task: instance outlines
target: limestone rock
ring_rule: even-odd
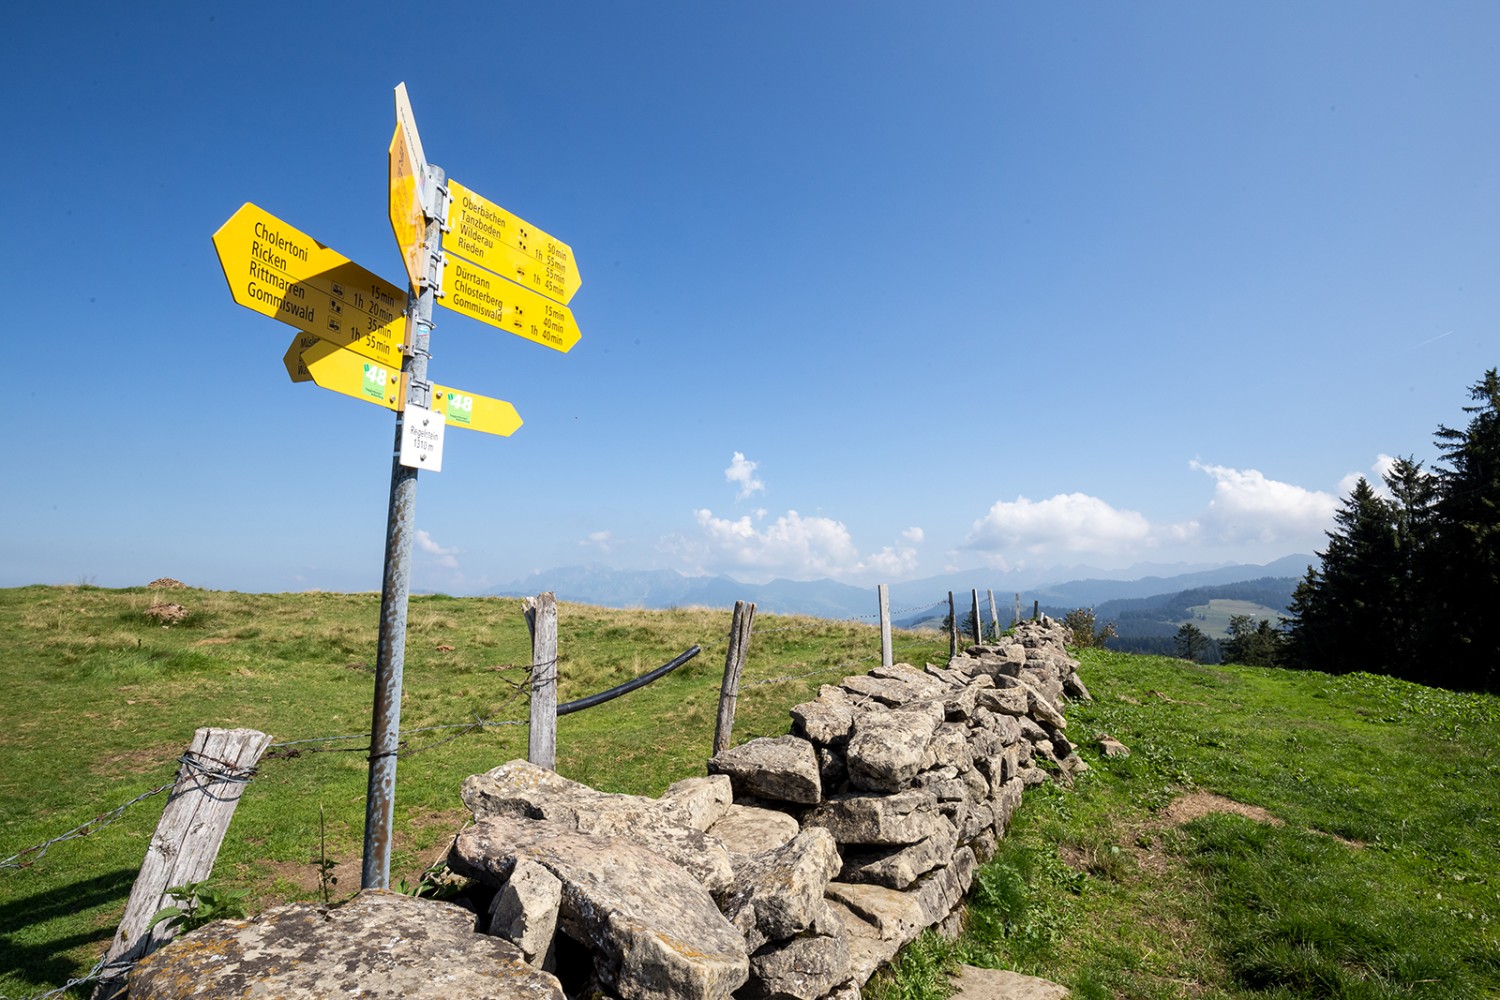
[[[883,665],[869,670],[870,676],[896,680],[905,684],[913,693],[913,698],[907,700],[942,700],[950,694],[952,686],[941,679],[918,670],[910,664],[897,663],[888,667]]]
[[[948,863],[953,854],[958,838],[958,831],[952,822],[943,817],[939,832],[915,844],[893,850],[875,851],[846,851],[844,865],[838,875],[840,881],[854,883],[872,883],[899,890],[905,890],[924,874]]]
[[[1027,714],[1039,722],[1057,729],[1065,729],[1067,724],[1066,719],[1054,704],[1055,697],[1049,698],[1035,685],[1025,682],[1028,704]]]
[[[696,825],[718,808],[702,800],[721,800],[726,789],[709,779],[700,779],[662,800],[640,796],[603,793],[523,760],[513,760],[487,772],[464,779],[461,799],[478,820],[490,816],[507,816],[546,820],[577,832],[625,839],[654,851],[694,873],[714,893],[726,889],[734,878],[728,854],[718,842],[709,839]]]
[[[706,831],[727,812],[733,801],[732,783],[725,775],[710,775],[709,776],[688,778],[671,784],[658,801],[664,811],[674,816],[686,825],[700,831]]]
[[[1093,701],[1091,695],[1076,671],[1070,671],[1063,679],[1063,687],[1066,694],[1079,701]]]
[[[490,911],[489,934],[508,940],[518,947],[529,965],[550,969],[549,955],[553,942],[562,895],[562,883],[546,868],[524,859],[517,862],[507,883],[495,896]]]
[[[748,958],[742,934],[721,914],[706,889],[685,870],[638,845],[617,839],[579,833],[559,824],[497,816],[482,819],[459,835],[449,855],[449,866],[459,874],[497,886],[503,885],[520,859],[529,860],[549,870],[563,885],[558,924],[570,937],[592,949],[597,977],[625,1000],[653,998],[727,998],[748,978]]]
[[[1072,995],[1067,988],[1051,981],[1006,970],[983,969],[963,964],[954,980],[957,996],[966,1000],[1067,1000]]]
[[[881,939],[896,941],[903,944],[912,939],[925,927],[922,903],[915,895],[872,884],[852,884],[836,881],[829,884],[827,892],[829,898],[849,908],[852,912],[874,925]]]
[[[888,845],[903,845],[916,843],[941,832],[943,818],[937,808],[937,800],[930,791],[911,790],[891,795],[851,794],[836,796],[803,815],[803,827],[825,827],[839,844]]]
[[[564,994],[556,978],[524,963],[520,951],[508,942],[473,931],[473,914],[455,905],[369,889],[337,909],[311,903],[295,903],[270,909],[249,921],[217,921],[185,935],[139,962],[129,974],[129,996],[134,1000],[247,1000],[252,997],[275,997],[287,1000],[336,1000],[356,996],[370,1000],[477,1000],[500,997],[534,1000],[563,1000]]]
[[[971,884],[978,865],[975,854],[969,847],[960,847],[953,854],[949,864],[922,877],[908,894],[921,908],[921,928],[930,927],[944,919],[961,901]]]
[[[748,949],[753,952],[769,941],[783,940],[808,930],[822,909],[825,888],[843,865],[834,838],[827,830],[815,827],[804,830],[785,846],[760,854],[741,858],[737,867],[735,887],[723,902],[723,913],[744,935]]]
[[[847,695],[842,689],[824,685],[817,699],[794,706],[790,711],[796,732],[814,742],[826,745],[842,742],[848,735],[853,723],[853,711]]]
[[[992,688],[981,691],[977,698],[977,704],[994,712],[1012,716],[1025,716],[1029,707],[1026,691],[1021,688]]]
[[[1126,757],[1130,755],[1129,749],[1122,743],[1113,737],[1106,734],[1098,734],[1094,739],[1101,753],[1106,757]]]
[[[934,735],[928,747],[927,756],[924,760],[927,769],[935,767],[953,767],[959,772],[972,770],[974,763],[967,736],[967,729],[960,724],[944,723]]]
[[[791,735],[777,738],[763,737],[729,749],[709,760],[708,768],[711,773],[728,775],[733,785],[736,798],[751,797],[802,804],[815,804],[821,800],[821,783],[817,758],[812,744],[806,739]]]
[[[995,811],[995,833],[1004,835],[1011,824],[1011,817],[1022,802],[1022,794],[1026,789],[1026,779],[1021,777],[1015,777],[995,789],[995,798],[990,799],[990,808]]]
[[[737,996],[753,999],[770,998],[777,1000],[818,1000],[848,978],[850,967],[849,935],[827,902],[820,905],[821,912],[810,933],[767,946],[751,957],[751,978]]]
[[[708,831],[709,836],[719,839],[731,854],[757,854],[780,847],[789,842],[798,834],[800,827],[796,819],[786,813],[757,807],[735,804]]]
[[[885,936],[874,920],[862,916],[840,902],[830,898],[828,904],[830,911],[836,914],[847,935],[849,954],[849,974],[852,981],[861,984],[868,980],[880,966],[890,961],[905,941],[897,935]],[[853,995],[857,999],[859,995],[857,987]]]
[[[900,791],[923,768],[925,755],[932,741],[937,721],[929,711],[895,711],[862,713],[856,719],[846,752],[849,781],[856,788],[872,791]]]

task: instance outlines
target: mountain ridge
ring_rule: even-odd
[[[753,602],[762,613],[800,614],[826,618],[877,619],[878,607],[875,587],[857,587],[827,579],[808,581],[774,579],[765,583],[745,583],[725,575],[690,577],[673,570],[615,570],[595,563],[534,572],[523,579],[483,591],[484,596],[524,597],[551,590],[559,599],[606,607],[658,609],[692,606],[731,608],[737,600]],[[1039,582],[1058,570],[1041,571],[1028,576],[1018,571],[967,570],[888,585],[893,618],[922,619],[922,613],[947,602],[947,592],[966,595],[976,588],[987,605],[987,591],[994,590],[999,607],[1011,606],[1002,597],[1020,594],[1025,606],[1035,602],[1051,607],[1092,607],[1108,601],[1141,598],[1270,577],[1301,577],[1317,558],[1296,553],[1263,565],[1242,564],[1196,569],[1170,576],[1149,575],[1136,579],[1090,577],[1056,582]]]

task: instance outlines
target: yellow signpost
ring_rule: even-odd
[[[552,301],[524,286],[516,284],[454,256],[448,260],[449,272],[444,279],[444,297],[438,300],[446,308],[562,352],[570,351],[582,335],[568,306]]]
[[[565,305],[578,290],[581,280],[571,247],[449,178],[448,187],[451,197],[447,229],[442,238],[443,249]]]
[[[406,339],[407,293],[255,205],[246,202],[212,237],[234,302],[370,359],[399,369]]]
[[[561,352],[568,352],[582,337],[568,303],[582,283],[571,247],[457,183],[447,183],[445,170],[427,162],[404,83],[395,90],[396,129],[388,149],[388,215],[411,287],[409,292],[386,281],[253,204],[245,203],[212,236],[234,302],[300,330],[282,357],[292,382],[307,382],[397,412],[397,450],[393,453],[367,790],[362,888],[388,888],[400,720],[417,470],[440,470],[445,428],[450,425],[507,437],[523,425],[512,403],[429,382],[428,367],[434,303]],[[541,740],[547,728],[545,713],[532,712],[533,741]]]
[[[396,411],[402,410],[406,402],[406,381],[399,367],[390,367],[368,360],[321,339],[304,348],[300,338],[292,344],[283,360],[293,381],[303,381],[302,372],[320,387]],[[290,359],[293,350],[299,350],[299,365],[295,367]]]
[[[434,384],[432,388],[432,410],[442,414],[449,425],[507,437],[514,433],[522,424],[521,418],[511,403],[471,393],[450,387]]]

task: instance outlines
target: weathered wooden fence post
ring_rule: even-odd
[[[529,762],[555,771],[556,761],[558,633],[556,598],[551,591],[526,600],[525,613],[532,640],[532,663],[528,753]]]
[[[980,645],[982,641],[982,625],[980,617],[980,607],[977,589],[971,589],[971,613],[972,623],[971,630],[973,645]]]
[[[739,601],[735,605],[726,656],[713,747],[714,756],[721,754],[730,747],[739,683],[748,654],[752,625],[756,607],[754,603]]]
[[[1035,621],[1039,620],[1040,616],[1039,609],[1039,600],[1034,600],[1033,616],[1031,620]]]
[[[879,614],[881,643],[881,664],[888,667],[893,665],[893,656],[888,586],[881,583],[878,587]]]
[[[270,735],[251,729],[223,729],[203,727],[196,730],[193,741],[182,757],[177,777],[147,850],[113,941],[104,959],[107,964],[93,995],[94,1000],[109,1000],[125,990],[127,968],[172,938],[176,931],[159,924],[147,933],[146,928],[153,916],[168,904],[167,889],[207,880],[245,785],[253,777],[258,761],[270,743]]]
[[[958,648],[957,639],[959,623],[956,616],[954,599],[954,595],[951,590],[948,595],[950,634],[950,659],[956,657]]]
[[[993,589],[987,590],[989,608],[991,620],[991,626],[992,638],[997,639],[1001,636],[1001,628],[999,624],[995,598]]]

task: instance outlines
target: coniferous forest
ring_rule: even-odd
[[[1338,673],[1366,671],[1454,689],[1500,691],[1500,377],[1494,368],[1470,388],[1469,425],[1459,429],[1440,425],[1435,438],[1442,457],[1431,471],[1409,457],[1397,460],[1384,476],[1384,494],[1362,478],[1341,505],[1320,567],[1311,568],[1296,588],[1287,618],[1283,660],[1287,665]]]

